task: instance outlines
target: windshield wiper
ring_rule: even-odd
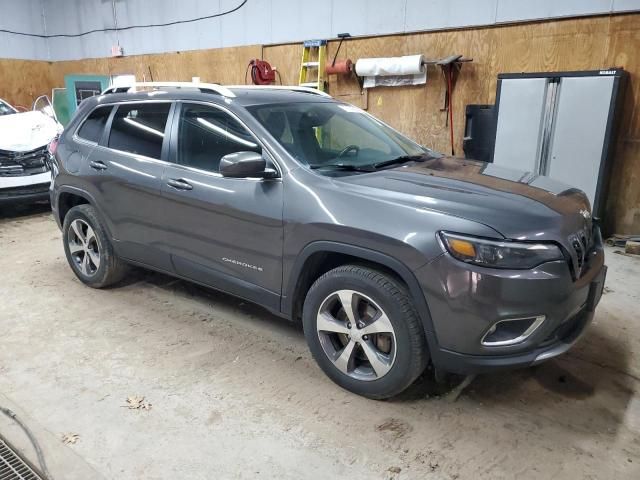
[[[372,164],[361,165],[345,164],[346,163],[309,164],[309,168],[313,169],[330,168],[348,171],[368,172],[372,172],[385,167],[397,164],[405,163],[411,161],[423,161],[430,157],[426,152],[425,154],[411,155],[404,155],[388,160]]]
[[[417,155],[405,155],[401,156],[388,160],[376,163],[372,165],[375,169],[378,169],[393,165],[404,163],[411,161],[424,161],[428,157],[427,154],[421,154]]]
[[[347,171],[370,172],[375,171],[370,167],[353,165],[351,164],[345,164],[339,163],[341,164],[310,164],[308,168],[314,169],[329,168],[342,170]]]

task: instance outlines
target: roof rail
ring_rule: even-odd
[[[328,93],[309,87],[297,86],[275,85],[229,85],[224,87],[232,90],[235,89],[251,89],[278,90],[284,90],[295,91],[314,94],[330,98],[333,98]]]
[[[133,88],[143,87],[162,88],[166,87],[173,88],[194,88],[199,90],[204,93],[216,93],[226,97],[232,98],[236,96],[229,88],[218,84],[208,83],[180,82],[136,82],[129,85],[121,86],[116,86],[110,87],[103,91],[102,94],[123,93],[129,92]]]

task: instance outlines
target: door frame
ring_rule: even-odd
[[[192,104],[208,106],[216,108],[229,115],[238,122],[250,133],[261,148],[263,153],[267,153],[268,158],[273,164],[279,176],[269,179],[271,181],[281,181],[283,176],[283,167],[278,163],[277,156],[261,139],[250,126],[231,110],[221,105],[214,102],[198,100],[175,100],[175,107],[170,113],[174,114],[169,118],[172,122],[170,130],[170,147],[167,158],[167,162],[173,165],[177,165],[193,171],[209,174],[215,176],[222,177],[221,173],[202,170],[179,163],[178,150],[179,123],[183,105],[186,104]],[[241,178],[238,180],[256,181],[256,179],[245,179]]]
[[[250,126],[231,110],[214,102],[198,100],[182,99],[174,101],[174,107],[170,113],[170,119],[169,138],[167,156],[163,157],[167,165],[163,174],[162,183],[163,191],[166,187],[164,183],[168,174],[169,169],[181,170],[211,177],[221,180],[225,177],[221,173],[195,168],[179,162],[178,148],[179,138],[179,126],[183,105],[188,104],[202,105],[220,110],[238,122],[251,134],[255,142],[261,147],[262,153],[273,165],[278,173],[277,177],[267,179],[261,178],[225,178],[229,182],[248,182],[256,184],[261,182],[278,183],[283,190],[283,167],[278,163],[277,156],[261,139]],[[237,276],[226,274],[220,271],[208,270],[207,274],[215,274],[216,284],[207,283],[197,279],[193,281],[250,301],[259,303],[274,312],[279,312],[283,292],[282,275],[284,264],[281,256],[280,261],[280,286],[279,291],[273,291]],[[284,230],[284,219],[282,218],[282,227]],[[181,275],[181,278],[187,278]]]

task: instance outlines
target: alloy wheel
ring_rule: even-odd
[[[343,373],[358,380],[370,381],[379,379],[388,373],[394,363],[396,355],[396,341],[394,329],[387,315],[377,303],[362,293],[352,290],[338,290],[325,298],[318,311],[316,324],[318,336],[324,352],[337,368]]]
[[[67,241],[71,257],[77,268],[85,275],[90,277],[96,274],[100,266],[101,256],[98,241],[95,233],[91,226],[85,221],[81,219],[75,219],[70,223],[68,234]]]

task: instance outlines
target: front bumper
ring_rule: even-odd
[[[432,360],[436,368],[454,373],[469,374],[531,366],[566,352],[578,339],[592,320],[595,307],[600,299],[606,274],[602,244],[598,234],[598,240],[590,253],[587,266],[579,279],[573,280],[567,263],[562,261],[550,262],[529,270],[498,270],[464,264],[445,254],[415,272],[424,292],[429,308],[433,329],[430,345]],[[497,320],[531,317],[545,314],[545,321],[528,337],[518,344],[502,346],[484,346],[481,339]]]
[[[569,350],[578,340],[592,320],[594,313],[585,308],[574,317],[567,320],[564,335],[555,337],[551,340],[529,351],[511,355],[474,355],[464,354],[441,348],[435,350],[432,354],[432,360],[436,367],[448,372],[456,373],[465,375],[528,367],[533,366],[560,355]]]
[[[24,186],[5,188],[0,188],[0,204],[6,204],[29,203],[39,201],[44,201],[49,200],[49,183],[45,183],[41,184],[37,184]]]
[[[51,182],[51,171],[30,175],[4,176],[0,176],[0,203],[24,203],[45,200],[49,200],[49,190]]]

